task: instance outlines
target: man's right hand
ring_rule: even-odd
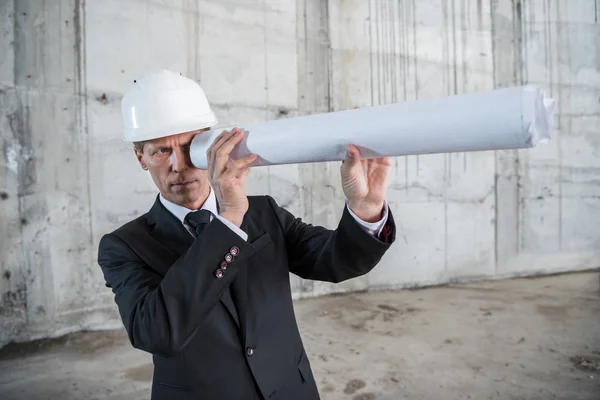
[[[225,130],[216,138],[207,151],[208,169],[209,180],[211,185],[214,190],[220,209],[220,216],[230,221],[234,224],[239,227],[243,220],[244,216],[248,209],[248,202],[245,185],[245,181],[250,169],[250,164],[256,160],[257,156],[253,154],[237,160],[230,159],[230,154],[234,147],[243,140],[245,132],[237,128],[230,131]]]

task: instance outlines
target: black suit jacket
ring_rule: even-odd
[[[345,209],[336,231],[306,224],[281,207],[269,196],[249,197],[249,208],[241,227],[249,236],[246,242],[215,217],[196,240],[185,228],[157,199],[151,211],[101,238],[98,260],[108,287],[112,288],[118,309],[132,345],[153,355],[154,367],[152,400],[216,399],[220,400],[257,399],[311,400],[320,398],[297,326],[291,294],[289,271],[305,279],[339,282],[366,274],[378,263],[396,237],[391,211],[385,229],[385,240],[370,236]],[[221,277],[217,271],[233,247],[240,249]]]

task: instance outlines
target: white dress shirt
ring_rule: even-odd
[[[218,214],[216,197],[212,188],[207,199],[201,208],[209,211],[212,213],[211,220],[215,217],[217,218],[247,242],[248,234],[228,220],[222,217]],[[384,209],[382,219],[376,222],[370,223],[362,220],[356,216],[348,206],[346,201],[346,206],[349,212],[364,229],[372,235],[378,236],[385,225],[388,215],[388,208],[387,201],[384,205]],[[193,229],[184,222],[188,213],[195,211],[176,204],[164,198],[161,193],[159,197],[161,202],[173,215],[179,219],[189,232],[193,235]]]

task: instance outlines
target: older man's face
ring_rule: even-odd
[[[163,196],[169,201],[191,209],[197,209],[201,207],[210,191],[207,171],[195,168],[191,162],[189,154],[189,147],[194,136],[204,130],[197,130],[145,142],[142,151],[134,149],[141,166],[149,171],[154,182]]]

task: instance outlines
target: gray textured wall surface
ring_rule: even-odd
[[[224,126],[406,100],[430,98],[525,83],[539,84],[557,101],[556,136],[548,145],[529,150],[396,157],[388,200],[398,222],[398,241],[379,266],[368,275],[337,286],[291,278],[296,297],[357,289],[427,285],[463,279],[492,278],[585,269],[600,266],[600,6],[597,0],[270,0],[261,1],[155,0],[0,0],[0,197],[0,343],[56,335],[74,330],[119,327],[120,323],[110,290],[106,289],[95,257],[100,236],[149,209],[157,194],[150,178],[137,167],[131,148],[121,141],[120,97],[140,73],[159,68],[173,69],[200,81]],[[250,193],[271,193],[280,203],[308,221],[334,228],[344,206],[337,163],[258,168],[249,176]]]

